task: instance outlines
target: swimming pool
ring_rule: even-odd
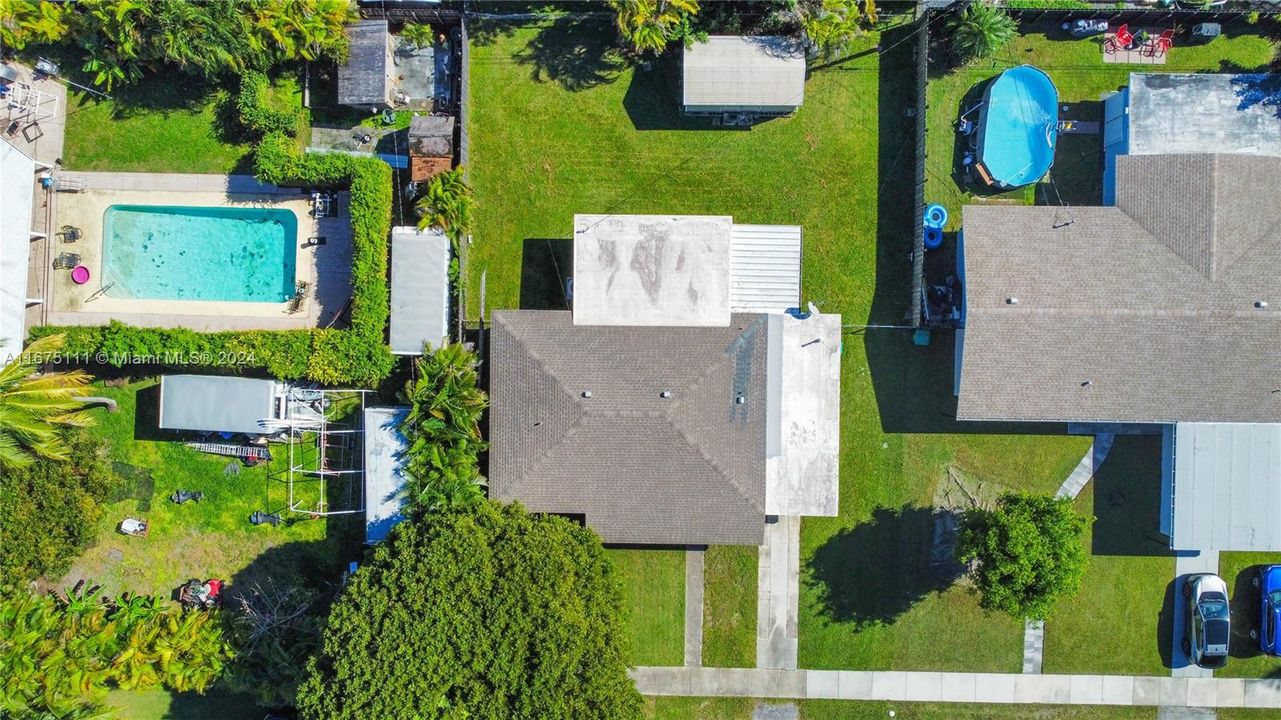
[[[1049,77],[1036,67],[1024,65],[1007,70],[990,83],[985,92],[979,120],[978,160],[998,187],[1011,188],[1035,182],[1045,175],[1053,163],[1058,124],[1058,93]]]
[[[112,205],[104,213],[102,282],[109,298],[264,302],[281,303],[295,295],[297,232],[297,218],[290,210],[250,207],[199,207]]]

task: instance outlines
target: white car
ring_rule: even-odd
[[[1187,576],[1183,584],[1182,591],[1187,604],[1187,617],[1182,644],[1185,655],[1198,666],[1211,669],[1221,668],[1226,664],[1229,652],[1230,626],[1230,614],[1227,586],[1223,579],[1213,573],[1201,573]]]

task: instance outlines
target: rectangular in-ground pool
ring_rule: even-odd
[[[104,212],[102,281],[109,298],[266,302],[277,303],[290,299],[296,291],[297,218],[290,210],[252,207],[196,207],[113,205]]]

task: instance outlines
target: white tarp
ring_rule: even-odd
[[[0,141],[0,366],[19,352],[25,338],[25,320],[29,263],[30,237],[36,162],[5,141]]]

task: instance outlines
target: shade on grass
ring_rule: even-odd
[[[1261,567],[1273,564],[1281,564],[1281,553],[1253,552],[1221,553],[1219,560],[1219,574],[1226,582],[1230,592],[1232,636],[1230,640],[1230,658],[1226,667],[1216,671],[1216,676],[1233,677],[1268,677],[1275,678],[1281,675],[1281,659],[1264,655],[1260,650],[1258,640],[1250,637],[1250,631],[1260,629],[1260,591],[1253,586],[1252,579]]]

